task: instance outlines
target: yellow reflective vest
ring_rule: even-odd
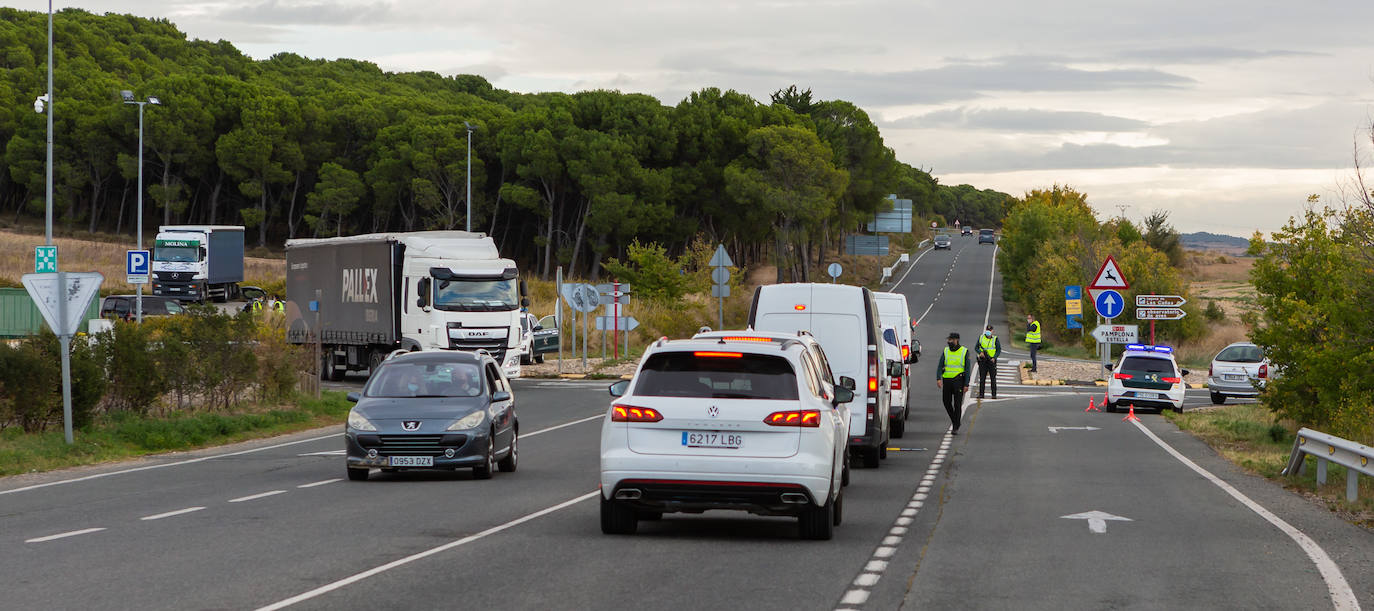
[[[985,335],[980,335],[979,340],[979,344],[985,355],[989,358],[996,358],[997,354],[997,339],[995,335],[990,337]]]
[[[947,379],[957,377],[965,372],[965,365],[967,357],[967,347],[961,346],[956,350],[951,351],[947,346],[943,351],[944,365],[942,377]]]
[[[1029,343],[1036,344],[1041,343],[1041,326],[1038,320],[1032,323],[1033,329],[1026,334],[1026,342]]]

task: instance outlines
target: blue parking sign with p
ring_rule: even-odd
[[[150,251],[146,250],[130,250],[126,252],[126,274],[131,276],[140,275],[149,275],[150,271]]]

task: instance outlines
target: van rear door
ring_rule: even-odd
[[[821,346],[830,365],[836,381],[842,376],[853,378],[858,384],[854,405],[864,405],[867,395],[865,383],[868,377],[866,357],[868,353],[865,344],[866,334],[862,317],[852,314],[811,312],[763,312],[755,322],[755,330],[793,334],[801,330],[809,331]],[[867,435],[867,414],[865,409],[852,409],[850,419],[850,435]]]

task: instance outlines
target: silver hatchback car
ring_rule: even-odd
[[[1246,342],[1238,342],[1230,345],[1219,352],[1210,365],[1208,382],[1212,403],[1219,405],[1224,403],[1228,397],[1256,397],[1273,372],[1272,367],[1260,347],[1255,344]]]

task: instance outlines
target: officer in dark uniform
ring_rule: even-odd
[[[969,371],[972,367],[970,351],[959,345],[960,334],[951,331],[947,340],[947,346],[942,353],[936,369],[937,387],[941,388],[943,404],[951,420],[953,433],[957,434],[961,424],[963,395],[968,391]]]

